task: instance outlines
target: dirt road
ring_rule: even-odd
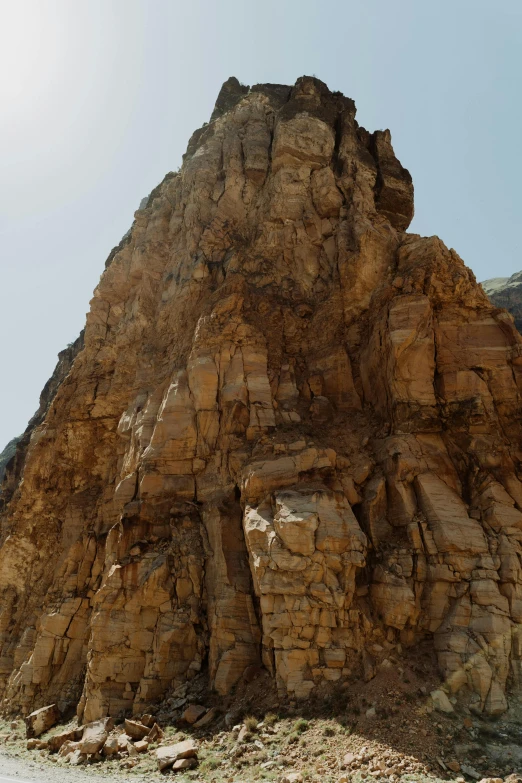
[[[0,752],[0,783],[101,783],[102,778],[105,783],[122,783],[122,777],[108,776],[100,764],[88,767],[88,771],[84,768],[64,767],[40,763],[36,760],[32,762],[23,761]],[[152,779],[147,776],[133,776],[133,783],[148,783]]]

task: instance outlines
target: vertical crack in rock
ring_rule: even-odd
[[[168,174],[136,211],[132,228],[110,256],[88,313],[83,346],[64,365],[5,476],[0,547],[0,692],[3,710],[28,712],[53,701],[85,719],[144,713],[172,689],[207,668],[211,687],[225,695],[251,671],[265,665],[282,693],[301,698],[354,676],[371,678],[380,662],[376,651],[431,643],[446,687],[476,711],[496,716],[506,709],[509,689],[519,687],[522,670],[522,469],[521,434],[522,340],[509,315],[493,307],[459,257],[439,240],[405,233],[414,212],[412,179],[394,155],[389,131],[368,132],[357,124],[355,104],[317,79],[303,76],[293,85],[242,86],[233,77],[224,84],[210,122],[191,136],[181,171]]]

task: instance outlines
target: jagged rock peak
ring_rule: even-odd
[[[356,108],[354,101],[338,92],[331,92],[325,83],[315,77],[303,76],[298,79],[293,87],[279,84],[259,84],[250,88],[240,84],[236,77],[231,77],[222,85],[210,122],[195,132],[191,138],[184,159],[190,158],[220,130],[219,121],[237,125],[239,136],[244,135],[246,127],[257,128],[255,133],[249,133],[243,147],[243,153],[248,158],[245,171],[249,179],[264,178],[269,167],[280,167],[287,157],[297,163],[313,155],[313,168],[321,168],[327,159],[346,180],[354,174],[348,172],[347,165],[360,169],[360,179],[364,171],[368,171],[373,198],[370,206],[385,215],[395,228],[406,230],[413,217],[413,186],[410,173],[403,167],[394,154],[389,130],[368,132],[355,121]],[[308,124],[312,133],[321,132],[324,151],[306,149],[306,136],[300,132]],[[289,135],[296,136],[293,142]]]
[[[325,691],[352,677],[372,678],[383,662],[423,643],[437,658],[445,688],[476,711],[494,715],[506,710],[508,689],[517,689],[522,675],[522,340],[509,315],[493,307],[461,259],[438,239],[404,233],[414,212],[411,178],[394,155],[388,130],[370,133],[355,123],[355,104],[309,76],[290,88],[264,84],[247,90],[229,79],[219,97],[214,120],[193,135],[181,171],[168,174],[136,212],[132,230],[113,252],[92,299],[83,342],[27,442],[0,528],[0,688],[4,711],[27,711],[56,702],[63,711],[75,706],[82,720],[146,712],[166,694],[205,669],[212,688],[225,695],[242,684],[247,671],[264,666],[281,693],[300,698]]]
[[[214,109],[211,117],[211,121],[216,119],[221,116],[230,109],[234,107],[241,98],[249,92],[249,86],[241,85],[236,77],[231,77],[224,82],[218,95]]]
[[[332,117],[342,107],[351,109],[355,112],[355,103],[350,99],[344,97],[340,92],[332,93],[325,83],[315,77],[303,76],[298,79],[293,87],[288,85],[264,83],[257,84],[251,87],[241,84],[236,77],[231,77],[223,83],[220,91],[211,117],[211,121],[216,119],[231,109],[250,92],[263,94],[271,100],[276,106],[281,107],[290,102],[293,111],[317,110],[321,106],[325,107],[329,104],[334,107]]]

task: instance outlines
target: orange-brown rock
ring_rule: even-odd
[[[183,759],[192,759],[196,757],[198,746],[194,739],[188,739],[173,745],[163,746],[156,750],[156,757],[160,771],[164,770]],[[183,765],[176,768],[183,769]]]
[[[125,729],[125,733],[129,736],[134,740],[141,740],[149,734],[150,728],[146,726],[139,722],[126,719],[124,723]]]
[[[508,315],[494,308],[461,259],[438,240],[405,233],[414,211],[411,178],[394,155],[389,131],[370,133],[356,123],[354,103],[314,78],[302,77],[294,86],[225,84],[210,123],[192,135],[181,171],[168,175],[136,213],[132,230],[112,253],[90,306],[83,346],[31,436],[18,473],[11,473],[0,543],[0,675],[3,709],[28,711],[55,701],[63,711],[75,704],[84,723],[107,716],[139,715],[207,665],[212,687],[224,695],[261,662],[272,673],[281,692],[304,698],[322,684],[338,682],[353,674],[372,678],[379,662],[376,651],[433,640],[446,690],[477,710],[496,715],[505,709],[508,678],[517,686],[522,678],[522,459],[521,436],[522,340]]]
[[[56,704],[52,704],[38,709],[26,716],[25,720],[26,728],[26,736],[29,738],[36,738],[50,729],[59,721],[61,716]]]

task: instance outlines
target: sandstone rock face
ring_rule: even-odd
[[[461,259],[438,240],[404,233],[413,215],[412,179],[393,154],[389,131],[370,133],[356,123],[354,103],[313,78],[303,77],[293,87],[260,84],[248,90],[233,79],[226,83],[210,123],[192,135],[181,171],[168,175],[136,213],[133,228],[111,255],[88,313],[84,344],[31,437],[16,481],[11,479],[0,539],[0,678],[3,709],[24,711],[55,701],[62,710],[75,705],[84,723],[111,716],[144,714],[166,692],[207,667],[212,687],[225,695],[254,667],[267,666],[282,693],[300,698],[353,675],[370,679],[377,669],[372,651],[431,639],[447,690],[477,710],[496,715],[506,708],[506,695],[522,678],[522,460],[521,437],[522,341],[509,315],[494,308]]]
[[[483,282],[482,285],[490,300],[497,307],[506,309],[513,315],[515,324],[518,330],[522,332],[522,272],[518,272],[507,278],[494,278]]]

